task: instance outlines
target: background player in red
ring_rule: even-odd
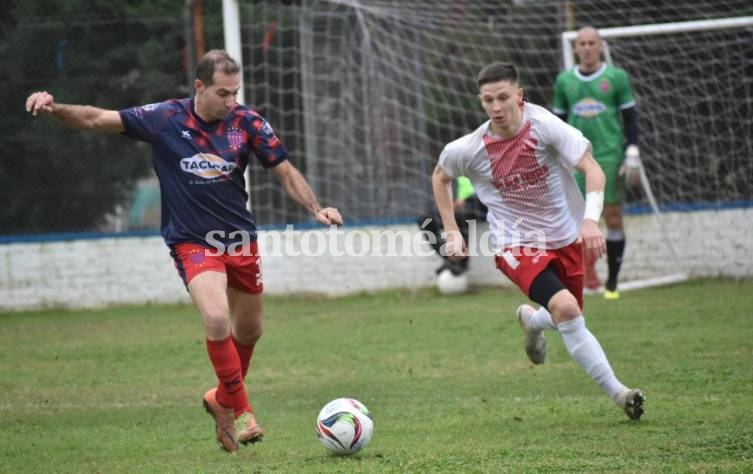
[[[591,153],[590,144],[578,130],[566,124],[544,108],[525,102],[523,90],[518,84],[518,70],[513,64],[493,63],[481,69],[478,79],[480,102],[490,119],[473,132],[448,144],[442,152],[432,177],[435,199],[447,236],[446,253],[452,258],[460,259],[468,252],[453,213],[451,181],[459,176],[467,176],[474,185],[477,196],[488,209],[487,217],[497,253],[496,266],[531,299],[541,305],[539,311],[528,305],[521,305],[517,311],[518,320],[526,333],[526,351],[532,363],[541,364],[545,361],[546,348],[543,329],[558,329],[570,355],[632,420],[642,417],[644,397],[640,389],[628,389],[616,377],[599,343],[586,326],[583,314],[583,251],[597,258],[605,253],[605,242],[598,225],[603,205],[604,175]],[[574,168],[585,175],[587,193],[585,204],[573,176]]]
[[[267,121],[256,112],[236,102],[240,81],[238,63],[224,51],[212,50],[205,54],[196,66],[195,97],[140,106],[117,111],[88,106],[60,104],[48,92],[36,92],[27,97],[26,108],[32,115],[49,114],[70,129],[115,132],[152,144],[153,164],[160,183],[162,207],[161,232],[190,295],[203,320],[208,354],[218,379],[218,385],[205,393],[202,404],[214,418],[217,438],[226,451],[236,451],[239,443],[259,442],[265,433],[257,422],[246,392],[244,379],[249,368],[255,345],[262,333],[262,279],[256,237],[256,221],[248,209],[244,173],[251,154],[275,175],[287,193],[311,213],[316,220],[324,225],[343,224],[339,210],[330,207],[322,208],[304,177],[288,160],[287,151]]]

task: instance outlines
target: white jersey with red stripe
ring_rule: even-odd
[[[590,143],[581,132],[561,120],[543,107],[524,102],[520,130],[514,137],[503,138],[491,132],[489,120],[473,132],[447,144],[439,157],[439,164],[450,177],[466,176],[472,181],[477,196],[488,208],[487,220],[494,239],[492,243],[496,249],[514,247],[561,248],[577,240],[584,213],[584,201],[573,176],[573,171],[586,151],[590,150]]]

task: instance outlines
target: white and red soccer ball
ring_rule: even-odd
[[[369,410],[360,401],[350,398],[338,398],[327,403],[321,410],[317,418],[316,433],[323,446],[333,453],[342,455],[355,453],[363,449],[369,442],[373,433],[373,422]]]

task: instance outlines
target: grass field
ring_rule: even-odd
[[[199,317],[191,306],[151,306],[77,312],[47,312],[0,315],[0,472],[70,473],[91,472],[317,472],[449,472],[753,472],[753,283],[703,280],[677,286],[630,292],[614,303],[587,296],[588,326],[601,342],[618,376],[625,384],[641,386],[648,397],[646,417],[640,422],[629,421],[569,357],[557,333],[548,333],[549,355],[545,365],[534,367],[528,363],[513,312],[522,299],[514,290],[486,290],[460,297],[442,297],[432,293],[386,293],[333,300],[313,298],[267,298],[265,335],[258,347],[249,381],[252,401],[267,432],[266,440],[229,456],[215,445],[212,419],[201,409],[201,394],[215,382],[206,354]],[[351,457],[332,457],[314,437],[315,416],[326,401],[343,396],[356,397],[368,406],[375,420],[375,434],[367,449]]]

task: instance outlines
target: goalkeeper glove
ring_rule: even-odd
[[[619,171],[620,176],[625,176],[626,182],[629,186],[638,186],[640,183],[640,176],[642,164],[640,158],[640,153],[637,145],[631,144],[626,149],[623,163]]]

